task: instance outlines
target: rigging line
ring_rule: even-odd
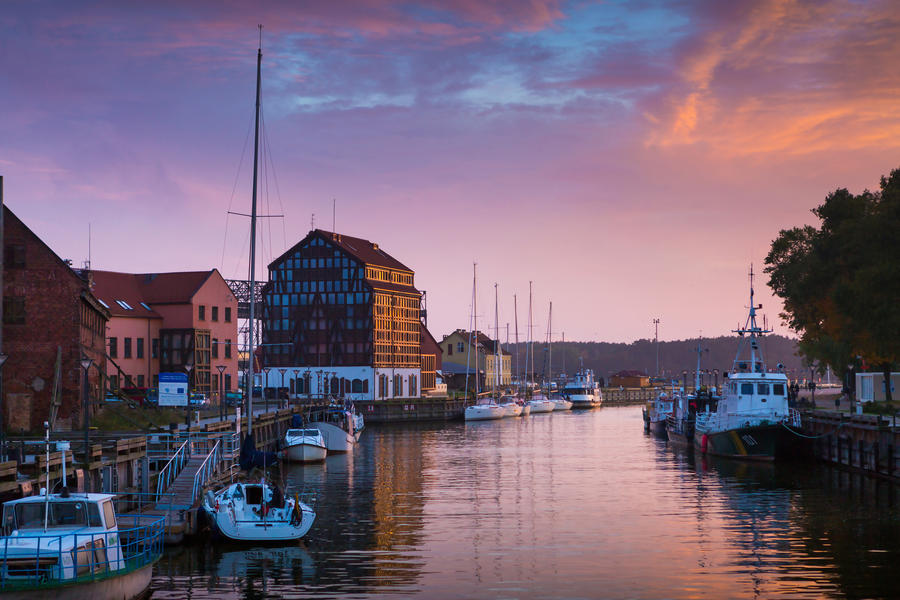
[[[244,142],[238,167],[236,172],[230,199],[226,216],[225,229],[223,237],[223,243],[222,254],[220,262],[220,267],[224,269],[224,263],[227,244],[228,229],[230,218],[230,213],[233,206],[236,190],[245,156],[248,145],[249,138],[253,125],[253,119],[251,118],[248,124],[248,127]]]
[[[265,115],[261,105],[261,124],[263,132],[262,144],[263,148],[263,159],[265,190],[265,194],[267,213],[271,214],[271,206],[269,184],[269,172],[272,162],[270,148],[268,142],[268,133],[265,121]],[[274,247],[272,239],[272,225],[268,223],[269,251],[269,261],[274,259]]]
[[[283,247],[287,249],[286,230],[286,221],[283,216],[285,213],[283,201],[280,191],[280,187],[274,162],[271,158],[271,149],[269,146],[269,141],[267,136],[265,142],[270,157],[272,176],[274,183],[276,196],[279,203],[280,213],[282,216],[283,240]]]

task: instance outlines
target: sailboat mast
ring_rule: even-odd
[[[514,314],[515,334],[516,360],[515,369],[517,380],[519,375],[518,369],[519,363],[519,334],[518,330],[517,309],[517,297],[514,293]],[[521,381],[517,382],[520,386]],[[518,391],[518,385],[517,386]]]
[[[498,283],[495,282],[495,334],[494,379],[495,394],[500,387],[499,366],[500,362],[499,339],[499,329],[498,306]]]
[[[259,25],[260,39],[258,50],[255,114],[253,181],[250,232],[250,291],[248,376],[247,387],[247,434],[252,436],[252,423],[253,417],[252,398],[255,362],[254,349],[255,323],[255,294],[256,238],[257,206],[258,171],[259,133],[261,88],[261,62],[262,58],[261,41],[262,25]]]
[[[550,394],[552,386],[552,301],[550,301],[548,321],[548,395]]]
[[[532,376],[531,380],[532,386],[534,383],[534,375],[533,371],[534,367],[533,344],[532,327],[533,316],[532,305],[532,281],[529,281],[529,298],[528,335],[528,339],[526,353],[526,374],[528,367],[528,354],[530,351],[531,357]]]
[[[477,319],[477,275],[476,273],[477,263],[473,263],[473,328],[475,355],[475,398],[476,404],[478,403],[479,387],[478,340]]]

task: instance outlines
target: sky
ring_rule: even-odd
[[[226,278],[247,278],[249,222],[237,213],[249,213],[258,24],[262,24],[263,122],[260,197],[259,271],[315,226],[371,240],[416,272],[416,287],[427,292],[428,326],[436,337],[470,325],[474,262],[478,267],[478,329],[494,328],[494,283],[499,293],[500,337],[527,335],[529,281],[533,281],[533,336],[545,340],[551,300],[553,339],[629,342],[653,337],[656,317],[661,341],[727,334],[747,316],[749,267],[759,271],[778,230],[817,222],[810,211],[836,188],[877,189],[879,178],[900,166],[900,83],[895,74],[900,52],[900,17],[890,2],[644,0],[597,2],[550,0],[309,1],[247,2],[235,0],[82,1],[0,0],[0,167],[7,205],[61,256],[105,271],[152,272],[218,268]],[[756,281],[757,298],[777,332],[785,333],[764,275]]]

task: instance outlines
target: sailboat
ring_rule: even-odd
[[[550,304],[548,320],[548,363],[549,381],[548,390],[550,390],[553,381],[552,372],[552,300]],[[552,389],[549,393],[554,406],[554,411],[570,410],[574,404],[564,396],[560,395],[552,396]]]
[[[467,359],[466,394],[468,394],[468,370],[472,349],[475,348],[475,405],[467,406],[464,412],[465,421],[489,420],[501,419],[506,416],[506,409],[495,402],[494,398],[488,397],[481,399],[479,395],[478,343],[477,318],[477,284],[476,265],[473,264],[472,329],[468,346]]]
[[[532,330],[533,324],[532,297],[532,283],[530,280],[529,285],[529,310],[528,333],[528,341],[526,347],[526,371],[527,371],[529,348],[531,357],[532,375],[531,388],[534,389],[534,363]],[[530,408],[531,414],[540,413],[548,413],[554,411],[555,405],[552,401],[540,394],[533,394],[532,399],[526,403]]]
[[[531,412],[531,406],[525,400],[525,395],[521,387],[525,384],[526,379],[524,371],[520,378],[518,366],[519,362],[519,338],[518,327],[517,304],[517,297],[514,293],[514,310],[515,332],[516,363],[515,367],[516,371],[517,384],[516,401],[522,408],[521,416],[529,416]]]
[[[800,414],[789,406],[787,398],[788,381],[781,364],[775,373],[767,369],[759,343],[760,337],[772,331],[757,325],[756,312],[763,306],[754,304],[753,271],[751,265],[750,276],[750,304],[748,316],[744,326],[733,331],[741,337],[731,372],[726,374],[724,397],[719,400],[715,411],[697,413],[693,440],[703,453],[736,458],[763,460],[774,460],[781,436],[785,433],[785,424],[800,428]],[[743,357],[745,341],[749,349],[748,357]]]
[[[494,361],[494,393],[499,394],[502,381],[501,377],[502,373],[502,357],[499,338],[498,297],[498,284],[495,282],[495,322]],[[509,396],[502,396],[499,401],[500,406],[504,408],[506,417],[516,417],[522,415],[522,406],[517,403],[513,397]]]
[[[232,540],[241,541],[287,541],[298,540],[310,530],[316,515],[312,508],[297,496],[289,498],[263,477],[258,483],[235,483],[217,492],[207,491],[202,506],[212,525],[213,530]],[[256,230],[257,212],[258,164],[261,84],[261,29],[260,25],[260,45],[258,49],[257,64],[253,182],[250,233],[250,291],[255,290]],[[254,464],[257,458],[263,458],[263,469],[270,453],[256,452],[253,445],[252,426],[253,416],[252,393],[255,370],[254,350],[255,302],[251,300],[249,311],[249,342],[247,390],[247,438],[242,448],[241,463],[247,465]]]

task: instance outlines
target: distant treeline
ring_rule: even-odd
[[[592,369],[597,376],[605,379],[612,373],[624,370],[641,371],[651,376],[656,373],[656,345],[653,340],[641,339],[629,344],[600,342],[554,342],[552,346],[552,370],[556,375],[562,371],[572,375],[579,367],[582,360],[585,367]],[[696,368],[696,349],[699,342],[695,339],[659,342],[659,374],[669,377],[680,377],[683,370],[691,372]],[[774,369],[779,362],[794,376],[808,375],[809,371],[804,365],[803,358],[797,355],[796,340],[779,335],[770,335],[762,338],[761,345],[768,367]],[[737,349],[738,336],[722,336],[714,338],[704,338],[701,342],[702,349],[701,370],[718,369],[720,373],[731,369]],[[546,372],[548,355],[546,343],[534,344],[534,369],[537,377]],[[524,371],[525,344],[520,342],[518,349],[518,373]],[[516,343],[505,347],[512,355],[513,371],[517,366]]]

